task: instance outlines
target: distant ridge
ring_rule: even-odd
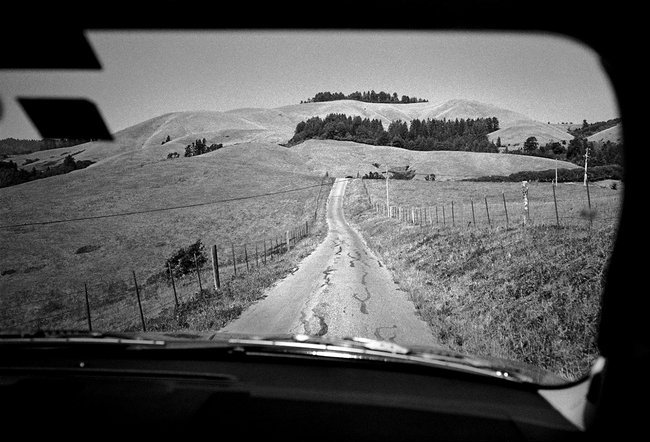
[[[97,162],[111,158],[118,158],[140,150],[140,156],[160,157],[174,151],[180,152],[195,140],[205,138],[208,144],[214,143],[226,146],[243,143],[257,142],[277,144],[284,144],[293,136],[298,123],[314,116],[323,118],[332,113],[380,120],[386,129],[392,121],[399,120],[407,122],[412,120],[478,118],[496,117],[499,121],[500,129],[488,135],[489,140],[495,142],[500,138],[501,144],[516,149],[530,136],[535,136],[541,145],[551,141],[569,141],[574,137],[567,132],[554,126],[534,120],[523,114],[474,100],[455,99],[436,103],[427,102],[411,103],[370,103],[354,100],[339,100],[288,105],[275,108],[242,108],[225,111],[190,111],[174,112],[157,116],[114,133],[114,142],[92,142],[76,146],[76,160],[89,160]],[[38,169],[62,160],[65,150],[54,149],[45,154],[38,155],[39,161],[29,164]],[[163,144],[168,136],[171,140]]]

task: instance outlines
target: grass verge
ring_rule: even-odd
[[[376,214],[369,209],[367,192],[361,180],[356,180],[347,186],[346,203],[346,217],[363,235],[368,243],[390,268],[397,282],[410,296],[422,318],[430,325],[441,345],[468,354],[493,356],[525,362],[551,371],[569,380],[579,378],[586,372],[597,355],[596,336],[600,312],[600,300],[607,264],[615,237],[615,223],[591,228],[572,226],[561,227],[538,225],[527,228],[445,228],[412,226]]]

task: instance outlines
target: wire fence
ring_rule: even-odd
[[[224,285],[239,277],[255,277],[258,270],[273,263],[292,250],[303,240],[313,235],[325,212],[323,208],[333,179],[324,176],[318,191],[313,212],[305,213],[302,220],[297,220],[292,227],[279,234],[254,241],[220,244],[208,244],[199,256],[195,256],[194,264],[184,275],[178,275],[167,262],[160,262],[161,271],[152,275],[145,275],[134,269],[124,274],[89,275],[83,286],[60,288],[55,297],[53,292],[29,293],[25,299],[11,305],[4,305],[0,312],[0,328],[7,330],[61,329],[116,330],[140,329],[147,330],[148,321],[158,316],[165,310],[176,307],[195,299],[206,291],[213,291],[218,294]]]
[[[487,195],[480,198],[450,199],[429,204],[425,201],[421,204],[392,204],[381,198],[368,196],[371,206],[376,213],[413,225],[441,227],[494,227],[499,226],[508,227],[532,225],[548,225],[565,226],[570,225],[593,226],[594,224],[611,225],[618,221],[620,214],[620,201],[616,196],[606,195],[591,196],[586,185],[583,199],[576,199],[576,193],[564,194],[558,192],[556,186],[551,184],[541,193],[531,193],[529,187],[524,183],[521,193],[513,197],[513,192]]]

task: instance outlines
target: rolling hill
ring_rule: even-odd
[[[188,111],[165,114],[124,129],[114,134],[115,142],[92,142],[72,147],[36,152],[31,154],[14,156],[13,160],[21,167],[27,159],[39,161],[30,162],[25,167],[41,169],[61,162],[66,154],[74,154],[76,160],[107,161],[157,161],[171,152],[183,153],[185,146],[197,139],[206,139],[207,143],[230,145],[253,142],[260,142],[276,144],[285,143],[291,138],[298,123],[314,116],[324,117],[332,112],[365,118],[381,120],[385,128],[394,120],[409,121],[413,119],[442,119],[498,117],[501,129],[490,134],[489,139],[495,142],[499,137],[502,144],[516,148],[530,136],[534,136],[542,143],[572,139],[571,135],[557,127],[536,121],[522,114],[477,101],[456,99],[440,103],[415,103],[411,104],[371,103],[349,100],[295,104],[271,109],[253,108],[244,108],[227,111]],[[170,142],[161,144],[168,137],[172,138]]]
[[[308,140],[291,148],[309,169],[321,174],[327,173],[332,176],[361,176],[372,171],[382,171],[387,163],[390,167],[408,166],[416,171],[416,180],[424,180],[424,175],[434,173],[437,181],[447,181],[491,175],[509,175],[514,171],[529,170],[536,171],[557,168],[575,168],[576,164],[544,158],[519,155],[509,155],[497,153],[484,153],[449,151],[434,151],[428,152],[414,151],[388,146],[370,146],[348,141],[320,140]],[[376,168],[373,163],[379,163],[380,167]]]
[[[619,143],[623,141],[622,128],[621,122],[620,123],[612,127],[596,133],[586,138],[588,141],[598,143],[604,143],[608,141],[615,143]]]

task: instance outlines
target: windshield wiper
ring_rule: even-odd
[[[348,337],[335,340],[329,340],[324,338],[304,335],[283,335],[276,336],[237,338],[226,339],[228,343],[241,345],[245,351],[255,348],[269,351],[286,352],[296,351],[309,352],[314,356],[351,359],[379,360],[385,362],[397,362],[439,367],[489,376],[515,382],[534,383],[534,378],[513,367],[495,363],[488,360],[440,349],[407,347],[391,342],[358,337]]]

